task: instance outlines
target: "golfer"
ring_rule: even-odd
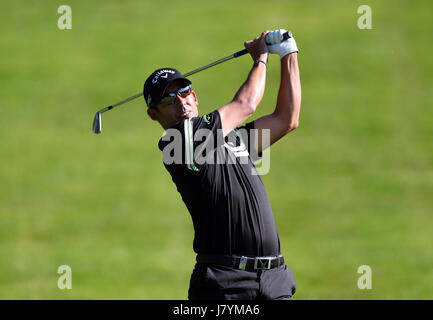
[[[201,299],[209,300],[290,299],[296,290],[295,280],[281,252],[280,242],[268,195],[252,161],[260,157],[264,149],[298,127],[301,101],[301,90],[297,56],[298,49],[293,37],[282,42],[285,30],[266,31],[253,40],[243,43],[254,61],[247,78],[230,102],[203,116],[199,116],[197,95],[192,88],[191,81],[183,77],[177,70],[170,68],[159,69],[152,73],[145,82],[143,93],[148,106],[147,113],[152,120],[158,121],[165,130],[165,134],[159,142],[159,148],[162,152],[164,165],[168,171],[191,215],[195,232],[193,246],[197,255],[194,269],[191,276],[188,298],[192,300]],[[279,54],[281,61],[281,80],[275,109],[272,113],[242,125],[254,113],[264,94],[268,57],[269,53]],[[215,89],[211,94],[218,95]],[[265,40],[272,45],[267,46]]]

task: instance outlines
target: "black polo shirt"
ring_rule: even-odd
[[[253,143],[254,135],[250,129],[254,129],[254,122],[249,123],[243,127],[231,131],[227,136],[223,137],[220,116],[218,110],[204,116],[184,120],[167,130],[159,142],[159,147],[163,154],[163,162],[178,190],[191,215],[195,232],[193,249],[196,253],[219,254],[233,254],[257,256],[265,256],[276,255],[280,253],[280,242],[269,200],[262,181],[256,170],[251,158],[255,160]]]

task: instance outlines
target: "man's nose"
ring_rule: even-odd
[[[182,97],[178,94],[176,94],[176,100],[175,98],[176,103],[180,106],[183,106],[186,102],[186,97],[182,98],[184,97]]]

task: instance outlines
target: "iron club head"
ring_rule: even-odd
[[[101,111],[98,111],[95,115],[95,117],[93,123],[93,131],[96,135],[97,134],[101,133],[102,129],[101,116]]]

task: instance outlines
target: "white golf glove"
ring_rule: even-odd
[[[283,34],[288,31],[284,29],[279,29],[269,32],[266,36],[266,43],[271,44],[267,46],[270,53],[279,54],[281,58],[291,53],[299,51],[296,43],[295,38],[291,37],[283,42]]]

